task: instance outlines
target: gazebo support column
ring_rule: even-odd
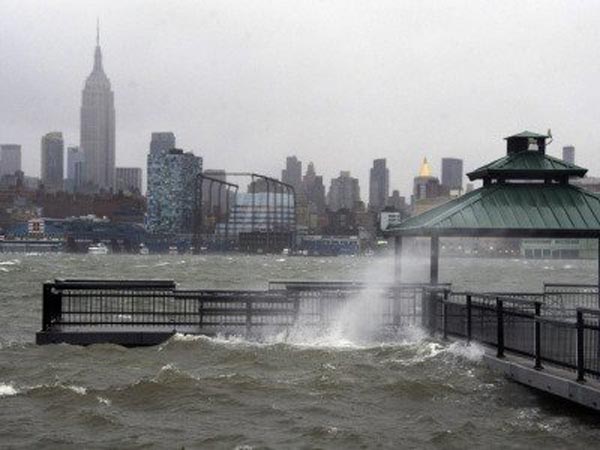
[[[430,284],[438,284],[439,276],[439,236],[435,235],[431,236],[430,251]]]
[[[395,236],[394,240],[395,244],[394,249],[394,280],[396,284],[401,284],[402,260],[402,236]]]

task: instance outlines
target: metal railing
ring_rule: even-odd
[[[533,367],[539,370],[548,364],[576,371],[578,380],[583,381],[586,375],[600,379],[600,309],[592,308],[575,308],[573,316],[557,318],[544,315],[545,304],[542,297],[538,300],[502,295],[484,294],[467,292],[453,293],[447,290],[433,292],[430,296],[432,315],[428,323],[430,331],[441,332],[444,338],[453,336],[479,342],[496,348],[496,357],[503,358],[506,352],[533,358]]]
[[[127,327],[131,329],[142,327],[168,327],[172,329],[183,328],[192,333],[206,327],[221,327],[287,326],[294,325],[327,327],[351,308],[361,310],[365,321],[369,320],[374,326],[391,327],[410,325],[420,325],[424,284],[405,284],[401,285],[342,282],[298,282],[282,281],[270,282],[268,290],[178,290],[174,282],[165,280],[135,280],[131,281],[113,280],[69,279],[45,283],[43,289],[42,331],[74,329],[79,330],[102,327]]]

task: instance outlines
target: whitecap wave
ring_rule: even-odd
[[[8,384],[0,383],[0,397],[13,396],[18,394],[19,392],[12,384]]]

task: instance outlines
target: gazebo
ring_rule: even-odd
[[[506,138],[507,155],[467,174],[470,181],[482,179],[482,187],[387,229],[386,235],[395,239],[395,280],[400,281],[403,237],[430,237],[430,284],[437,284],[439,268],[439,237],[478,237],[599,239],[599,288],[600,284],[600,196],[569,183],[571,178],[581,178],[587,173],[586,169],[545,154],[549,136],[526,131]]]

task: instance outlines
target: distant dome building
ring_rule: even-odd
[[[440,183],[437,177],[432,176],[432,172],[431,167],[426,158],[424,158],[417,177],[414,178],[413,196],[414,202],[440,196]]]

